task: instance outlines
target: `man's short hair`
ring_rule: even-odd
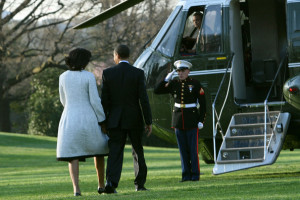
[[[198,16],[203,17],[203,14],[199,12],[196,12],[192,15],[194,16]]]
[[[129,58],[130,54],[130,50],[128,46],[126,45],[120,45],[113,50],[118,54],[120,58],[124,59]]]

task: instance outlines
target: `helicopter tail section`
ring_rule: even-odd
[[[225,136],[223,138],[223,142],[218,153],[213,170],[214,175],[255,167],[273,164],[278,157],[283,144],[290,120],[290,113],[283,113],[278,111],[267,112],[267,116],[264,112],[240,113],[233,115]]]

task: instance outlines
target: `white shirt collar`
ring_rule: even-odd
[[[124,62],[129,64],[130,63],[126,60],[122,60],[120,61],[119,62],[119,63]]]

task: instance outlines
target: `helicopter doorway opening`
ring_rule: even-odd
[[[286,26],[285,0],[276,1],[262,0],[241,0],[239,1],[232,1],[230,4],[230,41],[231,51],[235,53],[235,56],[233,62],[233,87],[235,100],[239,104],[248,104],[263,103],[271,86],[280,63],[285,54],[287,37],[286,28],[281,28]],[[270,97],[270,101],[282,101],[282,92],[281,90],[283,86],[282,79],[283,81],[282,72],[281,75],[275,80],[275,84]]]

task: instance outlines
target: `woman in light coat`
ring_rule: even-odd
[[[79,186],[79,161],[85,161],[85,158],[94,157],[95,165],[98,178],[98,192],[102,193],[104,189],[104,156],[108,154],[107,136],[102,132],[100,126],[104,128],[105,115],[101,104],[101,100],[99,96],[94,75],[90,72],[84,70],[88,63],[91,57],[90,51],[82,48],[77,48],[70,52],[65,60],[69,70],[60,75],[59,80],[59,86],[60,100],[64,108],[59,124],[57,142],[57,161],[69,161],[69,170],[75,196],[81,196],[81,192]]]

